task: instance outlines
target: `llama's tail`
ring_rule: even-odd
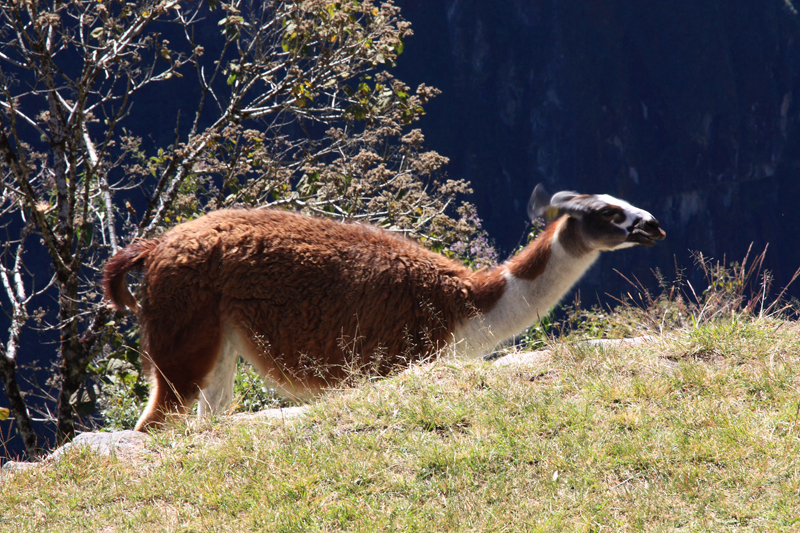
[[[137,301],[128,288],[125,276],[128,271],[141,269],[149,253],[160,243],[156,240],[138,240],[115,254],[106,264],[104,270],[104,277],[102,282],[105,296],[117,310],[123,310],[125,306],[135,312],[139,309]]]

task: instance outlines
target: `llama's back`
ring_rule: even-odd
[[[310,361],[336,378],[344,358],[359,366],[376,355],[375,369],[383,374],[408,358],[431,352],[448,342],[455,323],[470,314],[469,292],[463,285],[469,270],[404,238],[368,226],[340,223],[274,210],[241,210],[219,211],[172,229],[148,258],[148,277],[142,300],[144,315],[164,317],[147,326],[157,330],[175,328],[188,332],[193,331],[191,310],[202,308],[205,314],[215,315],[227,327],[234,327],[243,338],[251,339],[262,356],[280,363],[279,374],[285,371],[298,375],[307,373]],[[185,336],[172,333],[173,339]]]

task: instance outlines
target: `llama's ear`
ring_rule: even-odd
[[[568,207],[568,203],[572,201],[576,198],[580,196],[577,192],[571,191],[561,191],[554,194],[551,199],[550,202],[554,207],[561,208],[559,209]]]
[[[561,213],[567,214],[575,218],[580,219],[590,210],[599,208],[602,202],[591,195],[581,195],[573,191],[560,191],[552,196],[551,201],[552,207],[556,209]]]
[[[538,183],[534,189],[528,203],[527,209],[527,213],[531,221],[539,217],[544,217],[551,206],[550,196],[546,191],[542,183]]]
[[[584,200],[588,196],[569,191],[561,191],[555,194],[551,197],[540,182],[535,188],[530,198],[528,205],[528,216],[532,221],[538,217],[543,217],[549,222],[553,220],[558,216],[565,213],[580,219],[585,211]]]

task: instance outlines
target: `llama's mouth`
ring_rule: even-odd
[[[654,246],[656,240],[662,240],[666,237],[666,233],[658,227],[658,223],[653,221],[643,222],[638,223],[629,229],[629,234],[625,241],[648,247]]]
[[[638,230],[635,230],[629,234],[625,242],[635,243],[647,247],[651,247],[655,245],[655,240],[646,235],[645,233]]]

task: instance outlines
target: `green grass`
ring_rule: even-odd
[[[191,420],[155,435],[148,454],[135,463],[78,450],[61,462],[1,478],[1,531],[545,531],[800,531],[800,327],[797,322],[772,319],[732,318],[666,333],[655,343],[631,347],[586,346],[569,341],[553,344],[550,361],[533,366],[501,367],[485,363],[440,362],[422,372],[412,372],[320,398],[306,417],[296,421]]]

